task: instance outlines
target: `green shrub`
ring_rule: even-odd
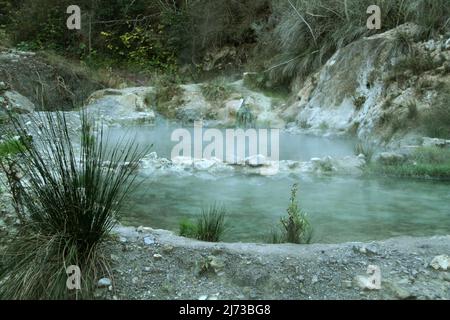
[[[299,207],[297,200],[298,184],[293,184],[291,191],[291,196],[289,206],[287,210],[287,217],[281,218],[281,231],[273,230],[270,236],[271,243],[285,243],[304,244],[308,244],[311,242],[312,234],[312,229],[306,213],[303,212]]]
[[[202,93],[203,95],[206,99],[207,100],[211,102],[220,102],[224,100],[231,94],[232,90],[232,89],[229,84],[227,84],[225,79],[216,79],[212,81],[207,83],[206,83],[201,86]]]
[[[374,163],[367,168],[368,172],[372,174],[400,177],[428,178],[445,179],[450,179],[450,149],[446,149],[437,147],[419,147],[407,158],[409,159],[405,162],[389,164]]]
[[[174,118],[176,115],[176,108],[183,103],[182,102],[183,89],[180,85],[178,79],[171,76],[163,76],[158,78],[155,84],[156,88],[156,110],[161,114],[170,118]]]
[[[48,113],[31,119],[35,126],[39,126],[40,138],[38,142],[24,144],[25,148],[20,151],[22,161],[17,162],[20,171],[27,174],[27,182],[19,180],[20,198],[15,200],[22,204],[22,215],[24,219],[19,227],[18,232],[2,257],[0,272],[0,299],[50,299],[91,298],[98,279],[109,274],[109,260],[103,253],[103,244],[109,233],[116,224],[125,198],[130,191],[135,178],[133,174],[134,166],[148,150],[140,152],[132,141],[122,141],[112,147],[107,146],[102,130],[83,113],[81,117],[81,134],[77,142],[71,135],[64,113]],[[66,283],[67,277],[66,268],[71,265],[78,265],[82,271],[82,290],[75,293],[67,290]],[[13,120],[16,135],[23,137],[27,135],[25,126],[19,120]],[[119,163],[130,163],[130,165],[116,165]],[[79,152],[75,147],[75,143],[80,146]]]

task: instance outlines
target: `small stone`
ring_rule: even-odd
[[[155,239],[151,237],[144,237],[144,239],[143,240],[145,245],[151,245],[155,244]]]
[[[163,258],[161,254],[155,254],[154,253],[153,258],[157,260],[161,260]]]
[[[0,92],[3,92],[9,90],[9,85],[2,81],[0,83]]]
[[[127,238],[123,237],[120,237],[119,239],[120,243],[126,243],[127,242]]]
[[[204,295],[200,296],[198,300],[199,300],[203,301],[208,299],[208,296],[207,295]]]
[[[311,282],[313,283],[311,284],[314,284],[318,282],[319,282],[319,280],[317,276],[318,275],[314,275],[312,278]]]
[[[439,255],[434,258],[430,264],[430,266],[436,270],[442,270],[446,271],[449,268],[450,264],[450,257],[446,255]]]
[[[164,246],[162,250],[163,252],[167,254],[173,252],[174,248],[173,246],[169,245],[164,245]]]
[[[151,270],[151,268],[149,267],[145,267],[144,270],[146,272],[150,272]]]
[[[216,294],[208,296],[207,300],[215,301],[219,299],[219,297],[220,293],[216,293]]]
[[[137,284],[139,282],[139,278],[137,277],[133,277],[132,282],[133,284]]]
[[[217,257],[213,256],[210,256],[208,257],[209,261],[209,265],[214,269],[215,273],[217,273],[222,270],[225,266],[225,264],[223,260]]]
[[[367,274],[369,274],[369,276],[356,276],[353,280],[355,285],[364,290],[380,290],[381,288],[381,269],[377,266],[373,265],[369,265],[367,270]]]
[[[107,288],[112,285],[112,283],[111,279],[107,278],[103,278],[99,280],[97,286],[100,288]]]

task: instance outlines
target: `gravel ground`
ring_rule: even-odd
[[[450,236],[445,236],[426,238],[415,238],[405,237],[370,243],[350,243],[331,245],[283,245],[206,243],[179,237],[170,232],[141,227],[137,228],[120,227],[116,231],[118,240],[111,240],[107,247],[114,262],[112,286],[97,291],[98,298],[115,299],[186,299],[191,300],[256,299],[450,299],[450,270],[437,270],[430,265],[435,256],[450,254]],[[370,290],[356,280],[357,275],[369,277],[367,270],[370,265],[378,266],[381,271],[381,290]]]

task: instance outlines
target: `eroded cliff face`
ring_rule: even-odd
[[[421,134],[423,122],[422,115],[432,108],[435,98],[450,88],[449,68],[450,58],[450,41],[443,38],[437,41],[419,42],[413,41],[422,34],[420,28],[412,24],[406,24],[388,32],[359,40],[341,49],[322,67],[320,71],[304,80],[304,84],[297,95],[295,102],[282,112],[282,118],[287,122],[294,122],[301,128],[315,132],[356,135],[362,139],[370,137],[385,143],[407,137],[412,138]],[[417,64],[425,62],[425,66],[417,66],[414,59],[418,60]]]

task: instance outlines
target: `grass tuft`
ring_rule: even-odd
[[[354,148],[354,153],[357,157],[361,154],[365,155],[366,163],[370,163],[372,161],[374,153],[375,153],[375,148],[374,144],[369,141],[365,140],[367,141],[361,141],[356,144]]]
[[[226,230],[225,217],[226,219],[226,209],[223,207],[219,207],[214,204],[207,210],[203,209],[201,215],[194,224],[191,220],[185,219],[181,220],[180,224],[180,228],[179,232],[180,236],[186,237],[208,242],[217,242],[221,241],[223,235]]]
[[[197,223],[197,239],[202,241],[213,242],[219,242],[221,239],[225,231],[225,222],[226,210],[224,207],[220,207],[213,205],[207,210],[203,210],[202,214]]]
[[[12,195],[19,195],[15,201],[21,203],[22,214],[23,219],[16,235],[1,259],[0,278],[0,299],[56,299],[91,298],[98,278],[109,275],[109,260],[103,254],[102,247],[111,230],[117,223],[122,206],[134,183],[133,168],[147,151],[138,151],[138,146],[131,141],[123,141],[115,146],[106,148],[106,142],[102,129],[98,126],[83,112],[81,116],[81,136],[74,138],[69,128],[68,121],[62,112],[35,116],[31,118],[32,123],[38,127],[40,132],[40,140],[25,144],[25,148],[20,150],[21,160],[16,163],[20,172],[27,176],[10,188],[19,188]],[[66,288],[67,277],[66,268],[76,264],[82,271],[82,289],[73,293]],[[21,120],[13,119],[16,135],[23,137],[28,135],[27,128]]]

